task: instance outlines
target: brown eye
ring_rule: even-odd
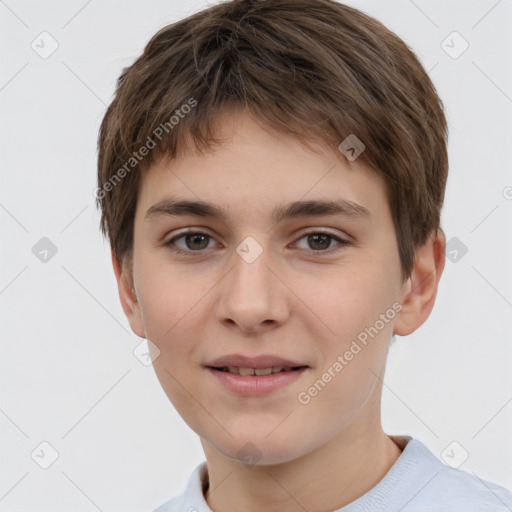
[[[314,250],[323,250],[328,249],[330,245],[333,238],[332,236],[325,234],[320,233],[316,234],[308,235],[308,243],[310,247]]]
[[[200,250],[206,248],[208,244],[210,236],[203,234],[199,234],[193,233],[195,234],[189,234],[185,235],[185,243],[188,248],[192,250]]]
[[[200,232],[187,232],[176,236],[164,244],[171,250],[177,253],[190,255],[195,252],[207,252],[202,250],[211,248],[210,242],[214,242],[214,239],[208,234]]]
[[[350,242],[328,232],[317,232],[305,233],[295,244],[300,249],[319,254],[324,253],[328,254],[344,248],[344,246],[350,245]]]

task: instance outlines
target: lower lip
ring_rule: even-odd
[[[244,376],[211,368],[207,368],[208,372],[216,378],[222,384],[232,392],[244,396],[259,396],[266,395],[283,388],[294,382],[302,376],[309,368],[307,367],[301,369],[260,376]]]

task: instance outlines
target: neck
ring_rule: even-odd
[[[290,512],[300,510],[309,510],[317,512],[332,512],[350,503],[370,490],[382,479],[401,454],[401,450],[390,437],[383,432],[379,419],[374,424],[364,423],[351,426],[313,452],[294,460],[274,465],[255,465],[250,467],[226,457],[213,448],[208,442],[202,441],[206,456],[209,478],[209,487],[205,497],[209,507],[217,512],[226,512],[234,510],[244,510],[248,512]]]

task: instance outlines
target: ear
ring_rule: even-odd
[[[403,285],[401,300],[403,308],[397,316],[394,326],[394,333],[403,336],[410,334],[420,327],[426,320],[432,311],[437,294],[438,284],[445,266],[445,256],[446,238],[444,233],[440,227],[437,232],[432,233],[424,245],[416,249],[414,267],[411,275]]]
[[[133,268],[131,257],[126,257],[123,263],[112,250],[112,262],[118,286],[118,290],[121,303],[124,312],[129,322],[132,331],[138,336],[142,338],[146,338],[139,306],[133,283]]]

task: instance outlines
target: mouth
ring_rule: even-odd
[[[249,397],[264,397],[279,392],[283,393],[312,369],[309,366],[303,365],[300,366],[272,366],[258,368],[241,366],[206,366],[206,369],[213,379],[214,390],[219,383],[221,388],[236,396]]]
[[[289,367],[278,366],[274,367],[260,368],[243,367],[231,366],[218,367],[206,366],[209,368],[217,371],[224,372],[237,375],[246,376],[265,376],[273,374],[297,371],[304,369],[309,367],[304,365],[303,366]]]

